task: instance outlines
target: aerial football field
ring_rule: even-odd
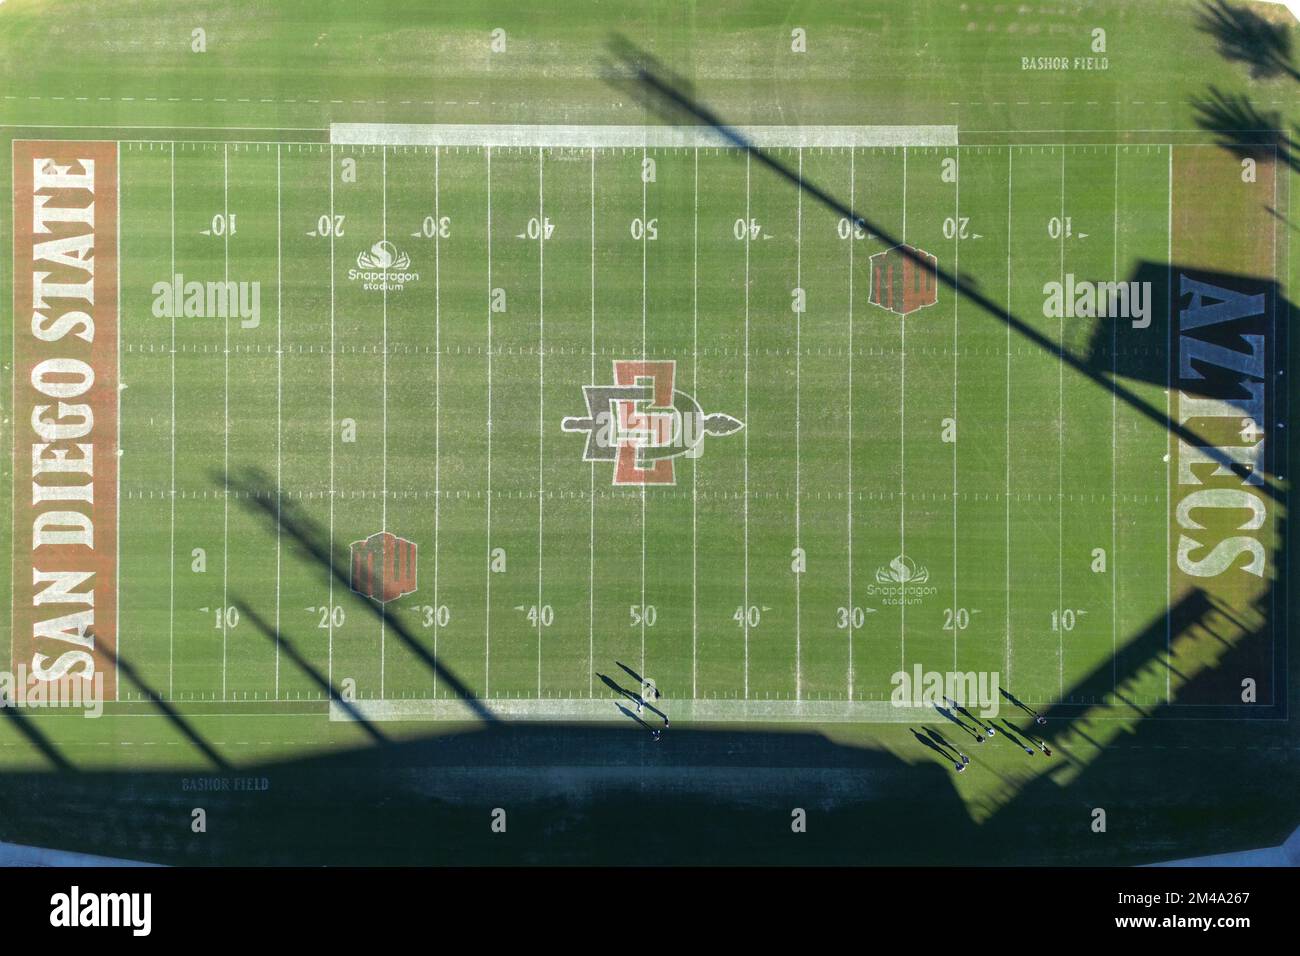
[[[680,738],[771,733],[774,767],[815,735],[929,775],[890,810],[942,786],[972,826],[992,825],[1025,792],[1044,805],[1039,831],[1087,833],[1088,788],[1158,803],[1193,747],[1211,747],[1222,771],[1249,748],[1293,778],[1286,592],[1292,155],[1253,124],[1209,121],[1297,101],[1286,75],[1255,76],[1216,49],[1206,5],[1101,3],[1077,12],[1002,4],[723,5],[706,18],[623,6],[598,18],[524,4],[434,14],[420,4],[282,4],[260,24],[236,8],[201,15],[165,4],[9,2],[0,7],[0,185],[13,199],[0,210],[4,431],[0,641],[18,685],[99,675],[103,717],[28,703],[0,726],[0,763],[36,789],[42,773],[150,774],[177,797],[204,773],[268,775],[282,763],[469,733],[483,723],[576,729],[613,764],[662,760]],[[1257,831],[1046,851],[1003,844],[1000,859],[1136,861],[1267,842],[1269,797],[1252,794]],[[239,860],[191,855],[188,819],[144,857]],[[1205,58],[1204,76],[1155,70],[1184,47]],[[959,778],[925,729],[976,763]],[[1247,5],[1288,37],[1295,22],[1283,8]],[[1210,795],[1230,782],[1201,765],[1194,785]],[[104,24],[93,40],[70,28],[78,16]],[[972,749],[981,720],[1004,733]],[[558,736],[546,752],[583,763]]]

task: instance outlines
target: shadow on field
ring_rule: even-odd
[[[1149,328],[1138,328],[1127,318],[1099,319],[1090,327],[1079,319],[1080,328],[1087,330],[1087,337],[1077,353],[1082,361],[1098,375],[1109,376],[1112,372],[1121,378],[1163,387],[1174,381],[1185,394],[1214,396],[1215,376],[1198,379],[1179,378],[1177,333],[1168,326],[1175,310],[1184,307],[1191,295],[1170,287],[1183,276],[1224,289],[1250,295],[1262,295],[1268,315],[1277,317],[1276,330],[1277,342],[1269,342],[1269,348],[1284,356],[1288,337],[1284,317],[1291,315],[1292,306],[1279,283],[1268,277],[1218,272],[1183,264],[1143,261],[1124,281],[1148,284],[1152,294],[1152,322]],[[1240,350],[1242,343],[1235,327],[1229,326],[1219,336],[1206,329],[1198,330],[1198,334],[1225,348]],[[1276,409],[1270,406],[1270,420],[1277,421],[1286,419],[1285,399],[1283,394]],[[1172,358],[1166,345],[1173,341]],[[1175,295],[1175,302],[1170,302],[1170,291]]]
[[[1086,362],[1067,351],[1066,342],[1056,342],[988,296],[962,276],[934,266],[920,254],[861,212],[749,140],[741,129],[733,126],[695,97],[693,86],[650,54],[623,37],[615,35],[609,42],[610,57],[601,64],[604,80],[666,123],[682,123],[709,128],[718,136],[720,143],[736,148],[791,185],[883,241],[888,246],[898,247],[901,255],[927,270],[933,267],[937,282],[984,311],[988,316],[1011,327],[1020,337],[1057,358],[1061,363],[1113,393],[1118,400],[1188,444],[1202,444],[1194,432],[1134,392],[1088,366]],[[1246,478],[1244,468],[1215,446],[1208,453],[1224,467]],[[1271,487],[1262,492],[1271,497],[1277,496]]]
[[[300,653],[290,639],[281,631],[277,632],[272,624],[268,622],[250,605],[235,595],[232,602],[239,610],[241,617],[246,619],[323,692],[325,698],[343,709],[352,721],[356,722],[377,744],[388,743],[387,738],[374,723],[366,719],[361,710],[350,701],[313,665]]]
[[[1066,704],[1046,709],[1040,736],[1071,741],[1057,759],[1024,756],[1030,775],[1003,776],[974,749],[965,782],[990,773],[1007,788],[1002,798],[981,798],[988,817],[977,823],[956,785],[950,742],[928,727],[915,737],[935,759],[833,741],[817,733],[756,729],[677,728],[657,742],[625,725],[505,722],[492,718],[441,725],[435,734],[403,739],[356,720],[336,723],[340,736],[357,727],[369,740],[297,758],[221,764],[216,771],[75,771],[66,755],[55,764],[63,769],[6,772],[0,792],[0,840],[165,863],[210,865],[593,864],[939,864],[1130,863],[1277,843],[1295,826],[1293,805],[1279,796],[1300,785],[1300,773],[1281,747],[1279,763],[1265,765],[1266,788],[1241,787],[1239,781],[1259,779],[1267,751],[1239,746],[1241,732],[1221,742],[1215,726],[1160,719],[1166,708],[1134,714],[1123,748],[1097,744],[1095,757],[1080,752],[1092,728],[1075,724],[1085,707]],[[1164,663],[1161,628],[1154,622],[1128,651],[1133,672]],[[280,527],[319,561],[329,554],[311,521],[295,511]],[[277,493],[245,483],[238,501],[273,520]],[[1089,829],[1089,807],[1106,806],[1123,840],[1101,840]],[[341,705],[338,691],[280,634],[280,649]],[[5,712],[29,730],[27,741],[48,755],[53,747],[25,718]],[[1180,750],[1193,741],[1190,759],[1151,764],[1156,750]],[[1205,616],[1204,599],[1189,595],[1180,604],[1180,616]],[[270,641],[275,629],[245,602],[246,617]],[[1079,773],[1067,786],[1052,780],[1051,768],[1068,766]],[[191,832],[191,813],[200,806],[206,813],[206,833]],[[796,808],[809,815],[806,834],[790,830]],[[1207,828],[1205,819],[1227,814],[1233,823]],[[505,812],[506,832],[493,831],[498,809]],[[175,713],[181,734],[190,724]]]
[[[1191,100],[1195,123],[1202,129],[1215,135],[1215,143],[1242,159],[1249,158],[1261,163],[1277,160],[1293,170],[1300,169],[1300,163],[1297,159],[1295,139],[1284,132],[1281,116],[1275,112],[1264,112],[1258,109],[1247,95],[1230,93],[1211,86],[1204,96]]]
[[[1291,32],[1285,24],[1271,22],[1247,7],[1232,4],[1222,0],[1203,3],[1197,13],[1197,29],[1213,38],[1216,42],[1218,51],[1225,60],[1246,65],[1253,79],[1268,79],[1281,76],[1300,81],[1300,74],[1292,64],[1291,46]]]
[[[215,474],[215,483],[241,495],[255,514],[263,519],[272,530],[280,529],[307,560],[320,568],[327,578],[332,576],[347,593],[351,586],[348,564],[342,553],[332,551],[329,535],[294,502],[285,502],[274,482],[264,473],[256,469],[248,469],[236,475]],[[490,723],[497,720],[457,675],[440,662],[399,617],[391,613],[386,605],[370,600],[358,602],[386,625],[387,631],[395,635],[432,674],[465,703],[477,718]],[[326,683],[334,701],[339,701],[334,688]]]

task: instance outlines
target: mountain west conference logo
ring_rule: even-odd
[[[417,544],[385,531],[375,533],[350,545],[350,588],[355,592],[383,604],[414,592],[417,587]]]
[[[674,459],[682,456],[697,457],[702,454],[704,436],[722,437],[744,428],[742,421],[724,413],[705,414],[694,397],[674,388],[675,361],[616,360],[613,364],[615,384],[583,386],[588,416],[564,418],[560,427],[566,432],[586,432],[585,462],[615,462],[613,485],[675,484]]]
[[[870,257],[872,279],[870,301],[876,305],[902,316],[937,303],[937,261],[935,257],[911,245],[898,245]]]

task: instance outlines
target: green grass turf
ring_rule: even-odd
[[[364,698],[430,697],[449,692],[338,585],[332,594],[342,622],[321,628],[331,589],[311,562],[278,543],[246,503],[225,496],[221,474],[257,466],[313,519],[330,525],[336,550],[385,527],[419,545],[421,587],[396,608],[477,694],[490,698],[591,697],[593,674],[628,662],[677,698],[884,699],[897,669],[997,671],[1027,701],[1055,701],[1165,605],[1161,574],[1125,582],[1123,597],[1089,567],[1092,547],[1111,548],[1111,525],[1123,528],[1120,566],[1163,567],[1165,516],[1146,499],[1163,481],[1164,436],[1091,382],[1063,373],[1054,355],[1008,338],[1005,326],[951,296],[902,320],[868,302],[870,255],[886,248],[879,239],[840,240],[835,212],[807,202],[799,231],[799,191],[756,169],[730,151],[652,150],[658,180],[642,192],[640,150],[599,151],[594,162],[589,151],[494,150],[489,258],[487,151],[455,149],[434,151],[334,148],[335,169],[354,158],[358,182],[333,184],[333,215],[344,217],[331,279],[330,238],[308,236],[331,209],[329,148],[193,146],[176,151],[175,270],[191,280],[261,281],[265,316],[260,328],[182,317],[176,321],[175,598],[171,608],[172,323],[152,317],[152,284],[171,274],[171,146],[124,146],[123,640],[120,649],[154,688],[175,699],[295,699],[322,691],[277,659],[274,643],[245,622],[217,627],[217,609],[245,602],[280,625],[307,658]],[[1012,287],[1014,308],[1055,340],[1062,324],[1041,316],[1041,285],[1067,272],[1108,275],[1112,259],[1157,258],[1167,247],[1167,148],[977,148],[964,151],[965,196],[939,176],[945,149],[812,150],[804,162],[806,178],[848,195],[851,180],[870,183],[875,222],[975,276],[999,299]],[[701,459],[680,462],[674,488],[614,488],[611,469],[582,463],[580,438],[559,432],[559,419],[580,410],[582,385],[610,380],[613,358],[674,358],[685,389],[748,423],[737,436],[708,440]],[[410,252],[419,281],[385,296],[346,280],[358,254],[386,235]],[[932,589],[903,610],[872,594],[876,571],[902,552],[929,570]],[[449,239],[410,238],[435,207],[451,221]],[[1087,240],[1048,240],[1049,220],[1063,209]],[[487,325],[488,268],[508,307]],[[944,219],[969,216],[971,239],[945,240]],[[658,240],[633,240],[630,223],[641,216],[658,222]],[[797,272],[810,301],[799,324],[789,306]],[[1054,609],[1084,610],[1072,632],[1051,629]],[[237,219],[235,236],[202,235],[224,211]],[[551,240],[520,239],[532,217],[550,220]],[[860,628],[837,628],[841,607],[866,611]],[[735,220],[756,220],[762,238],[737,241]],[[487,576],[488,550],[505,549],[507,572]],[[805,548],[809,570],[796,582],[790,551]],[[427,624],[423,606],[447,607],[447,625]],[[969,627],[946,628],[949,607],[968,611]],[[634,624],[632,607],[654,606],[653,626]],[[955,406],[959,440],[940,440]],[[192,572],[192,549],[205,549],[208,570]],[[529,621],[531,607],[550,608],[548,626]],[[356,442],[342,440],[345,418],[356,422]]]
[[[839,238],[837,215],[731,150],[652,150],[658,180],[642,189],[640,150],[493,150],[490,205],[486,151],[327,147],[321,127],[332,121],[638,123],[645,115],[599,77],[611,30],[637,38],[734,122],[960,123],[962,148],[778,150],[781,160],[971,280],[1053,341],[1084,342],[1087,328],[1042,317],[1042,284],[1067,272],[1106,278],[1169,255],[1168,142],[1198,142],[1191,101],[1211,86],[1247,88],[1179,3],[1138,16],[1128,4],[1106,3],[1077,15],[931,3],[882,8],[728,4],[698,15],[483,5],[433,25],[421,5],[282,4],[268,21],[230,10],[197,17],[170,4],[76,5],[103,30],[89,45],[70,19],[51,30],[46,4],[11,0],[0,11],[5,134],[125,138],[122,148],[122,650],[145,681],[231,751],[253,759],[360,741],[355,725],[324,722],[320,687],[250,623],[215,627],[217,609],[244,602],[273,622],[308,662],[364,699],[447,698],[448,690],[356,601],[222,487],[221,473],[253,465],[280,479],[288,502],[332,530],[336,549],[385,527],[420,544],[420,588],[395,611],[474,692],[493,700],[606,697],[597,677],[623,662],[655,678],[670,700],[881,701],[897,669],[996,670],[1023,700],[1057,703],[1166,611],[1165,432],[987,314],[941,289],[939,303],[901,321],[868,303],[868,259],[883,243]],[[681,387],[747,426],[678,464],[674,488],[618,489],[558,422],[581,411],[581,386],[608,382],[614,358],[674,358]],[[41,720],[80,761],[134,765],[202,762],[143,702],[101,721]],[[151,285],[172,274],[262,283],[262,326],[153,318]],[[345,279],[358,254],[385,235],[409,253],[421,280],[385,299]],[[869,595],[877,570],[902,551],[929,570],[935,593],[901,613]],[[1024,73],[1021,55],[1086,54],[1092,27],[1108,28],[1107,72]],[[901,726],[868,732],[877,745],[922,760]],[[451,218],[448,239],[411,237],[433,213]],[[308,236],[329,212],[346,218],[341,239]],[[221,212],[239,219],[230,241],[201,234]],[[1047,221],[1064,214],[1087,239],[1051,239]],[[546,242],[517,238],[534,216],[556,225]],[[1069,634],[1051,630],[1053,611],[1086,610]],[[1199,50],[1198,72],[1166,69],[1176,51]],[[860,630],[836,627],[840,609],[871,609]],[[810,30],[806,59],[786,53],[794,25]],[[1289,89],[1273,78],[1248,87],[1262,104]],[[507,549],[508,573],[488,576],[488,547]],[[961,185],[941,181],[941,161],[960,153]],[[971,239],[944,236],[947,217],[969,217]],[[973,804],[1006,783],[959,783]],[[488,317],[488,289],[506,289],[508,312]],[[635,218],[658,220],[654,242],[631,237]],[[808,310],[797,322],[789,301],[796,282],[808,292]],[[1166,408],[1161,386],[1131,386],[1153,408]],[[763,238],[736,240],[734,221],[753,218]],[[508,52],[489,55],[487,32],[506,28]],[[33,759],[9,729],[4,760]],[[945,629],[945,608],[970,612],[968,628]],[[188,52],[193,27],[208,29],[209,53]],[[1110,573],[1088,570],[1093,547],[1109,550]],[[446,626],[425,626],[424,606],[447,608]],[[654,605],[654,626],[634,625],[630,609]],[[789,572],[793,547],[807,549],[807,573]],[[531,606],[551,608],[550,627],[529,624]],[[341,419],[356,421],[357,442],[341,442]],[[356,159],[358,182],[341,181],[343,159]],[[192,549],[206,550],[207,572],[191,571]],[[760,608],[754,627],[733,619],[746,606]],[[955,408],[958,442],[939,440]],[[343,623],[319,627],[332,604]],[[1157,684],[1138,706],[1165,700]]]

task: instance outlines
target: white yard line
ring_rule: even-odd
[[[441,228],[440,199],[440,166],[439,147],[434,147],[434,204],[435,282],[434,286],[435,302],[435,367],[434,400],[435,435],[434,488],[433,623],[433,653],[436,661],[438,654],[438,647],[440,632],[439,616],[441,607],[439,567],[440,549],[440,477],[441,455],[440,440],[441,434],[441,380],[440,250]],[[437,697],[438,685],[438,672],[435,667],[433,674],[433,696]]]
[[[691,607],[692,635],[692,699],[698,699],[698,485],[698,475],[702,459],[698,457],[692,461],[692,520],[691,573],[692,589]],[[693,236],[692,291],[692,395],[698,395],[699,375],[698,321],[699,317],[698,278],[699,166],[699,150],[697,146],[694,151]]]
[[[224,334],[223,397],[223,559],[221,618],[222,622],[222,700],[227,699],[228,610],[229,522],[229,437],[230,433],[229,402],[229,318],[223,321]],[[229,145],[223,147],[223,217],[224,279],[229,289],[229,239],[230,233],[228,155]]]
[[[381,530],[387,532],[388,474],[388,369],[387,280],[388,267],[385,266],[381,294],[382,323],[381,398],[381,440],[382,444],[381,465]],[[381,147],[381,236],[387,241],[387,147]],[[386,645],[386,615],[380,614],[380,665],[379,696],[385,697]]]
[[[953,640],[953,671],[957,671],[959,629],[957,618],[961,608],[958,591],[958,452],[959,440],[952,442],[952,534],[953,556],[953,595],[952,618]],[[958,420],[958,323],[958,305],[960,297],[954,290],[953,297],[953,329],[952,416],[956,428]],[[958,164],[955,188],[954,239],[954,255],[953,276],[960,276],[959,263],[959,250],[961,238],[960,194],[961,160],[959,149],[957,155]]]
[[[486,494],[485,529],[486,533],[485,592],[485,672],[484,697],[490,696],[490,631],[491,609],[492,497],[491,473],[492,435],[492,357],[493,335],[492,310],[492,179],[491,165],[492,149],[489,145],[486,150],[487,206],[487,349]]]
[[[115,144],[117,209],[115,251],[116,255],[117,315],[117,351],[120,364],[123,317],[121,269],[122,249],[121,243],[122,201],[121,178],[121,144]],[[120,527],[115,535],[115,555],[114,586],[117,598],[114,604],[114,683],[121,696],[120,677],[120,648],[122,637],[120,622],[121,610],[121,536]],[[120,381],[116,393],[116,449],[118,457],[115,484],[115,505],[120,521],[121,507],[121,474],[122,470],[121,415],[122,389]]]
[[[900,555],[906,555],[906,484],[905,480],[906,462],[906,322],[900,317],[900,446],[899,450],[900,472]],[[900,670],[906,671],[906,583],[900,583]],[[907,201],[908,157],[907,148],[903,147],[902,242],[907,242]]]
[[[854,239],[856,222],[851,222],[848,246],[848,296],[847,307],[848,361],[847,378],[848,382],[847,421],[847,516],[846,520],[847,542],[847,604],[848,618],[847,639],[847,698],[852,701],[854,694],[854,648],[852,618],[854,603],[853,531],[854,521],[853,496],[853,455],[854,451],[853,434],[853,374],[854,368],[853,353],[854,337],[853,318],[855,267],[854,260]],[[856,180],[855,151],[850,148],[850,186],[849,209],[856,218]]]
[[[596,465],[594,461],[589,464],[589,585],[588,589],[589,611],[588,697],[594,697],[594,604],[595,526],[596,512],[595,481]],[[590,300],[591,304],[590,325],[589,383],[595,384],[596,329],[596,268],[595,263],[596,241],[595,216],[596,192],[596,151],[593,147],[590,158],[590,237],[591,245],[590,268]]]
[[[1112,444],[1111,475],[1111,512],[1112,526],[1110,559],[1107,566],[1111,579],[1112,615],[1112,690],[1117,689],[1118,647],[1118,635],[1117,496],[1117,392],[1116,385],[1118,374],[1117,363],[1118,323],[1112,320],[1111,417]],[[1115,146],[1114,179],[1112,266],[1113,281],[1120,281],[1118,264],[1119,248],[1119,148]]]
[[[795,538],[796,549],[801,550],[801,344],[802,313],[795,313],[796,336],[795,365]],[[802,699],[801,605],[801,583],[802,573],[796,573],[794,578],[795,598],[796,701]],[[796,238],[796,287],[805,298],[806,306],[806,295],[802,290],[802,166],[803,152],[801,147],[798,151],[798,178]]]
[[[1166,524],[1165,542],[1166,546],[1166,586],[1164,595],[1166,635],[1166,659],[1170,657],[1171,641],[1171,618],[1169,606],[1171,595],[1171,522],[1170,507],[1172,503],[1170,486],[1173,452],[1169,450],[1169,442],[1166,438],[1166,473],[1165,480],[1166,502],[1165,510]],[[1167,253],[1166,260],[1169,264],[1167,282],[1167,300],[1170,304],[1166,316],[1166,356],[1172,355],[1173,299],[1172,214],[1173,167],[1173,145],[1168,145],[1167,227]],[[1165,388],[1166,408],[1166,421],[1171,417],[1171,387],[1169,362],[1166,358],[1166,384]],[[1171,667],[1166,667],[1166,702],[1171,704]]]
[[[545,428],[544,403],[545,374],[544,359],[545,350],[544,286],[544,250],[546,225],[544,195],[543,151],[539,146],[538,153],[538,205],[539,237],[538,241],[539,293],[538,370],[539,374],[538,397],[538,438],[539,446],[538,469],[537,597],[538,617],[537,640],[537,696],[542,697],[542,647],[543,625],[542,621],[543,591],[544,440]]]
[[[640,619],[640,673],[644,676],[646,672],[645,627],[645,615],[646,595],[645,591],[646,571],[646,546],[647,538],[646,515],[646,485],[641,483],[640,490],[641,547],[640,562],[640,606],[638,610]],[[647,360],[647,242],[646,233],[643,226],[641,244],[642,257],[641,280],[641,358],[643,365]],[[644,225],[647,212],[647,187],[646,178],[642,174],[641,205],[641,220]],[[647,151],[642,147],[642,168],[643,170]]]
[[[171,323],[170,385],[171,394],[170,453],[169,580],[169,647],[168,670],[168,699],[174,699],[175,602],[176,460],[176,318],[174,308]],[[170,278],[174,283],[176,274],[175,187],[175,142],[170,145]]]
[[[17,562],[12,554],[13,544],[11,540],[10,569],[9,660],[13,659],[16,643],[16,574]],[[16,479],[11,471],[9,478],[11,520],[10,525],[12,535],[17,527],[16,507],[18,496],[15,492]],[[12,316],[18,314],[17,300],[18,284],[16,261],[11,283],[9,304]],[[10,394],[11,408],[17,408],[17,377],[10,368]],[[17,461],[17,426],[10,429],[11,444],[10,462]],[[17,322],[11,322],[10,355],[17,355]],[[11,226],[16,223],[17,190],[10,188]],[[11,138],[10,170],[16,169],[16,139]],[[115,650],[115,676],[117,673],[117,659]],[[116,680],[120,695],[120,679]],[[115,642],[120,640],[120,636],[115,635]],[[0,262],[7,258],[0,255]],[[11,238],[11,249],[14,242]]]
[[[1064,695],[1063,671],[1064,651],[1063,550],[1064,544],[1063,522],[1064,518],[1064,448],[1065,426],[1064,394],[1064,358],[1065,348],[1064,309],[1058,321],[1058,487],[1057,495],[1058,511],[1058,582],[1057,619],[1058,641],[1058,702]],[[1066,148],[1063,144],[1061,148],[1059,276],[1063,288],[1065,280],[1065,243],[1066,235],[1065,220],[1065,166]]]
[[[746,426],[742,431],[743,447],[743,593],[744,670],[743,685],[745,699],[749,698],[749,633],[750,629],[749,566],[749,445],[748,438],[750,430],[749,425],[750,326],[750,249],[752,225],[751,204],[751,153],[747,149],[746,156],[744,253],[745,258],[744,321],[744,386],[743,403]]]
[[[280,641],[281,625],[282,523],[282,474],[283,454],[282,431],[282,396],[283,374],[282,347],[283,315],[282,238],[282,165],[281,147],[277,143],[276,152],[277,249],[276,390],[276,489],[277,493],[275,627],[275,698],[279,699],[281,651]]]
[[[332,564],[335,559],[335,493],[336,387],[336,326],[335,289],[335,152],[332,144],[330,148],[329,171],[330,228],[329,234],[330,268],[330,350],[329,373],[329,417],[330,439],[329,466],[329,559]],[[335,574],[331,572],[328,576],[328,647],[327,682],[333,695],[334,594]]]
[[[1010,684],[1012,674],[1011,545],[1011,411],[1012,350],[1011,322],[1005,321],[1006,351],[1005,392],[1006,410],[1004,435],[1005,439],[1005,499],[1006,519],[1005,523],[1006,567],[1005,581],[1006,633],[1004,656],[1004,680]],[[1012,175],[1014,146],[1007,146],[1008,165],[1007,192],[1007,275],[1006,308],[1008,321],[1012,313],[1012,249],[1013,243],[1012,220]]]

